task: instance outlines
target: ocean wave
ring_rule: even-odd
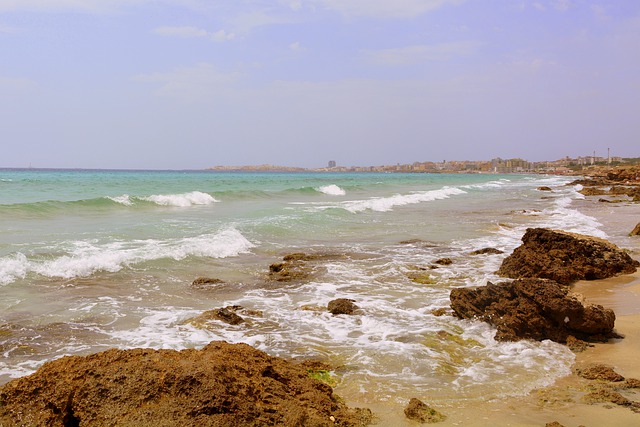
[[[148,202],[162,206],[188,207],[196,205],[208,205],[219,202],[219,201],[209,194],[197,191],[191,191],[193,192],[178,194],[162,194],[146,196],[131,196],[127,194],[106,198],[118,204],[128,206],[132,206],[139,202]]]
[[[209,194],[197,191],[181,194],[159,195],[153,195],[146,197],[141,197],[140,200],[149,201],[159,205],[166,206],[188,207],[195,205],[207,205],[218,202],[218,201]]]
[[[167,258],[177,260],[181,260],[190,256],[210,258],[227,258],[248,252],[254,245],[249,241],[235,228],[229,228],[216,233],[163,241],[150,239],[146,240],[97,244],[95,242],[81,241],[72,242],[71,247],[64,255],[60,255],[52,259],[29,258],[20,252],[0,259],[0,284],[8,284],[31,273],[53,278],[64,278],[85,277],[99,271],[116,272],[128,266],[143,262]]]
[[[347,194],[346,193],[346,191],[338,186],[334,184],[323,186],[317,188],[316,190],[324,194],[338,196]]]
[[[455,187],[446,187],[438,190],[425,191],[402,195],[396,195],[388,197],[374,198],[365,200],[347,201],[343,202],[338,206],[350,212],[356,213],[368,210],[383,212],[391,211],[394,207],[446,199],[454,195],[466,194],[466,191]]]

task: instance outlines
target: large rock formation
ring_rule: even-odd
[[[333,396],[331,386],[310,377],[306,368],[266,354],[247,345],[213,342],[201,350],[190,349],[181,351],[141,349],[125,350],[111,350],[84,357],[75,356],[62,358],[44,365],[34,374],[11,381],[0,388],[0,426],[81,426],[88,425],[111,426],[255,426],[272,425],[355,426],[368,424],[371,419],[371,411],[350,409]]]
[[[615,320],[614,312],[599,305],[584,305],[576,296],[569,294],[568,288],[550,280],[538,279],[521,279],[511,282],[496,284],[490,283],[486,286],[478,288],[458,288],[452,290],[450,295],[451,307],[459,318],[477,318],[496,326],[497,330],[495,339],[501,341],[515,341],[521,339],[543,340],[548,339],[565,344],[569,335],[589,341],[606,339],[612,332]]]
[[[640,264],[631,258],[628,254],[611,243],[599,238],[572,233],[541,228],[529,228],[522,238],[523,244],[504,260],[497,274],[511,278],[529,278],[533,277],[550,279],[562,284],[569,284],[579,280],[591,280],[607,278],[621,274],[627,274],[634,273]]]

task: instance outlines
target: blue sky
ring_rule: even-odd
[[[343,166],[521,157],[533,161],[592,154],[640,157],[640,2],[635,0],[239,0],[0,0],[0,167],[47,167],[197,169],[217,165],[271,164],[322,168],[331,159]]]

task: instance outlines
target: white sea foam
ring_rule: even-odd
[[[98,271],[116,272],[127,266],[142,262],[166,258],[180,260],[190,256],[216,258],[225,258],[248,252],[254,245],[250,242],[235,228],[229,228],[216,233],[163,241],[151,239],[126,242],[113,242],[102,244],[85,241],[76,241],[67,254],[50,260],[29,259],[22,253],[0,259],[0,283],[6,284],[23,277],[30,272],[49,277],[71,278],[88,276]]]
[[[316,189],[318,191],[325,194],[330,195],[338,196],[345,195],[346,191],[338,186],[333,184],[331,185],[322,186]]]
[[[455,195],[465,194],[467,191],[454,187],[447,187],[437,190],[425,191],[402,195],[400,194],[388,197],[376,198],[365,200],[348,201],[342,202],[339,206],[349,211],[355,213],[370,210],[382,212],[391,211],[394,207],[431,201],[445,199]]]
[[[28,262],[26,256],[22,252],[14,255],[8,256],[0,259],[0,285],[4,285],[12,282],[18,278],[24,278],[28,270]]]
[[[207,205],[219,202],[209,194],[197,191],[187,193],[181,194],[159,195],[153,195],[146,197],[142,197],[141,200],[145,200],[164,206],[168,206],[187,207],[195,205]]]
[[[124,195],[112,197],[106,197],[109,199],[117,203],[127,206],[132,206],[133,202],[128,194],[124,194]]]
[[[136,201],[140,201],[151,202],[161,206],[189,207],[196,205],[209,205],[220,201],[209,195],[209,194],[197,191],[180,194],[154,195],[142,197],[131,196],[128,194],[124,194],[119,196],[105,197],[115,202],[127,206],[133,206]]]

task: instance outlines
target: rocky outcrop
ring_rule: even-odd
[[[294,253],[283,256],[282,262],[273,263],[269,267],[269,279],[282,282],[305,281],[316,275],[321,269],[320,261],[334,260],[343,258],[345,256],[341,254],[324,253],[318,254]]]
[[[585,305],[574,295],[569,294],[568,288],[550,280],[538,279],[520,279],[512,282],[493,284],[478,288],[458,288],[451,291],[450,298],[452,310],[460,318],[475,318],[488,322],[497,328],[495,339],[499,341],[514,341],[522,339],[542,340],[548,339],[565,344],[568,337],[573,336],[586,341],[600,341],[612,336],[615,320],[614,312],[599,305]]]
[[[437,423],[446,420],[446,416],[434,409],[430,407],[418,399],[416,398],[411,398],[409,403],[404,410],[405,416],[409,419],[422,423]]]
[[[340,298],[339,299],[333,300],[329,302],[327,307],[328,311],[335,315],[344,314],[349,315],[353,315],[360,308],[355,304],[353,299]]]
[[[211,286],[213,285],[224,284],[225,282],[221,280],[216,278],[202,277],[198,277],[192,282],[192,286],[196,288],[201,288]]]
[[[630,233],[629,235],[632,236],[636,236],[640,235],[640,223],[638,223],[635,227]]]
[[[188,349],[183,351],[142,349],[112,350],[84,357],[74,356],[62,358],[45,364],[34,374],[11,381],[0,388],[0,426],[80,426],[89,425],[112,426],[120,425],[169,426],[258,426],[269,425],[358,426],[370,424],[372,418],[370,411],[349,408],[333,396],[331,386],[310,377],[306,368],[266,354],[247,345],[213,342],[201,350]]]
[[[626,379],[614,370],[611,366],[603,364],[598,363],[594,363],[583,367],[575,367],[575,373],[581,377],[590,380],[599,380],[613,382],[618,382],[623,381]]]
[[[626,195],[634,202],[640,202],[640,166],[624,166],[620,167],[600,167],[594,168],[585,172],[586,178],[577,180],[568,185],[574,185],[578,184],[584,187],[579,192],[586,196],[605,195]]]
[[[212,320],[217,320],[232,325],[238,325],[245,322],[245,320],[235,312],[243,308],[240,306],[229,306],[212,310],[206,311],[195,317],[187,319],[184,323],[190,324],[196,327],[201,328]]]
[[[612,403],[620,406],[627,407],[636,413],[640,413],[640,402],[632,400],[628,397],[636,398],[636,391],[640,386],[640,380],[632,378],[626,379],[618,373],[610,366],[598,363],[594,363],[586,366],[578,366],[574,368],[574,374],[591,382],[582,389],[590,391],[582,396],[582,400],[589,404],[603,403],[608,404]]]
[[[502,276],[512,278],[547,278],[562,284],[569,284],[579,280],[589,280],[602,279],[622,274],[630,274],[635,272],[640,263],[632,259],[627,253],[605,240],[594,237],[571,233],[540,228],[529,228],[522,238],[523,244],[504,260],[497,273]]]
[[[500,254],[504,253],[504,252],[498,249],[490,247],[489,247],[470,252],[470,255],[477,255],[496,254]]]

